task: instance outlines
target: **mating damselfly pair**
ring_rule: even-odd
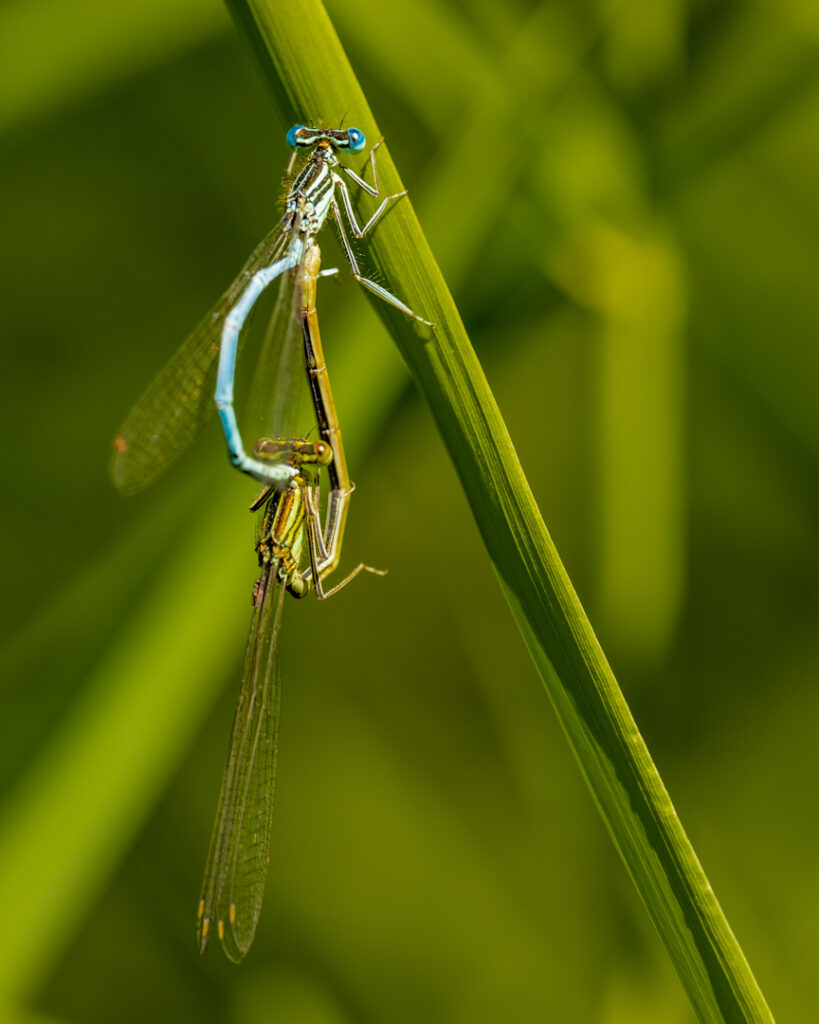
[[[424,325],[433,326],[379,284],[362,275],[344,225],[359,239],[372,229],[396,195],[384,197],[371,217],[360,227],[342,171],[369,196],[379,198],[375,152],[380,142],[370,149],[372,185],[338,160],[337,151],[361,152],[366,143],[359,129],[326,129],[295,126],[286,136],[294,151],[288,175],[299,149],[311,150],[287,195],[282,222],[256,247],[237,278],[144,393],[115,439],[110,471],[116,487],[125,494],[136,493],[161,475],[190,444],[216,405],[232,465],[265,485],[250,510],[262,510],[256,545],[260,571],[253,595],[253,613],[240,691],[198,913],[199,945],[203,954],[214,930],[230,960],[241,961],[252,943],[258,920],[268,866],[275,784],[280,697],[278,650],[284,595],[329,597],[362,571],[381,572],[361,564],[329,591],[323,582],[338,566],[349,501],[352,489],[318,329],[316,290],[320,271],[321,255],[315,239],[331,210],[353,277],[371,292]],[[236,360],[251,311],[264,290],[279,277],[283,281],[274,322],[281,326],[277,358],[268,357],[266,371],[254,376],[251,406],[269,406],[264,422],[276,426],[288,405],[298,333],[321,441],[286,435],[262,436],[246,454],[236,416],[233,397]],[[330,489],[322,527],[319,478],[325,468]]]

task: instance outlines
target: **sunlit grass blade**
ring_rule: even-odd
[[[385,280],[401,284],[401,294],[438,323],[434,336],[424,341],[390,309],[380,310],[426,398],[463,485],[501,584],[598,808],[701,1021],[770,1021],[771,1014],[692,848],[542,520],[497,407],[452,300],[409,204],[401,203],[375,234],[369,252]],[[326,14],[318,0],[228,1],[233,14],[249,40],[286,120],[336,123],[345,112],[373,138],[380,134]],[[381,163],[388,190],[401,188],[387,153]]]

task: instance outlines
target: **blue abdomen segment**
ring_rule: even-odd
[[[290,466],[260,461],[247,455],[244,449],[234,409],[234,390],[235,368],[239,337],[249,314],[255,303],[266,287],[277,278],[297,265],[298,257],[293,253],[289,253],[270,266],[260,270],[253,276],[236,304],[225,318],[222,331],[218,371],[214,397],[232,465],[264,484],[286,485],[296,473]]]

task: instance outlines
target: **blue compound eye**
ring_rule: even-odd
[[[287,143],[291,148],[295,148],[297,144],[297,138],[296,140],[297,133],[305,126],[301,125],[294,125],[288,132],[286,138]]]
[[[356,128],[351,128],[347,130],[349,142],[349,147],[352,152],[359,152],[366,146],[366,139],[364,133]]]

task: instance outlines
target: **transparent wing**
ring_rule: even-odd
[[[132,409],[114,440],[109,470],[113,485],[124,495],[137,493],[155,481],[187,448],[204,425],[212,410],[222,325],[225,315],[237,302],[249,279],[257,270],[274,262],[283,250],[288,235],[277,226],[257,246],[234,281],[152,382]]]
[[[198,940],[203,955],[214,928],[228,958],[237,963],[244,958],[253,940],[259,916],[268,866],[275,786],[280,702],[280,679],[278,665],[278,643],[285,589],[278,582],[278,562],[265,564],[255,594],[255,606],[245,658],[244,671],[199,906]]]
[[[301,338],[300,293],[301,268],[297,267],[282,275],[277,299],[253,374],[245,421],[247,439],[295,437],[302,436],[301,423],[306,395],[304,358]]]

